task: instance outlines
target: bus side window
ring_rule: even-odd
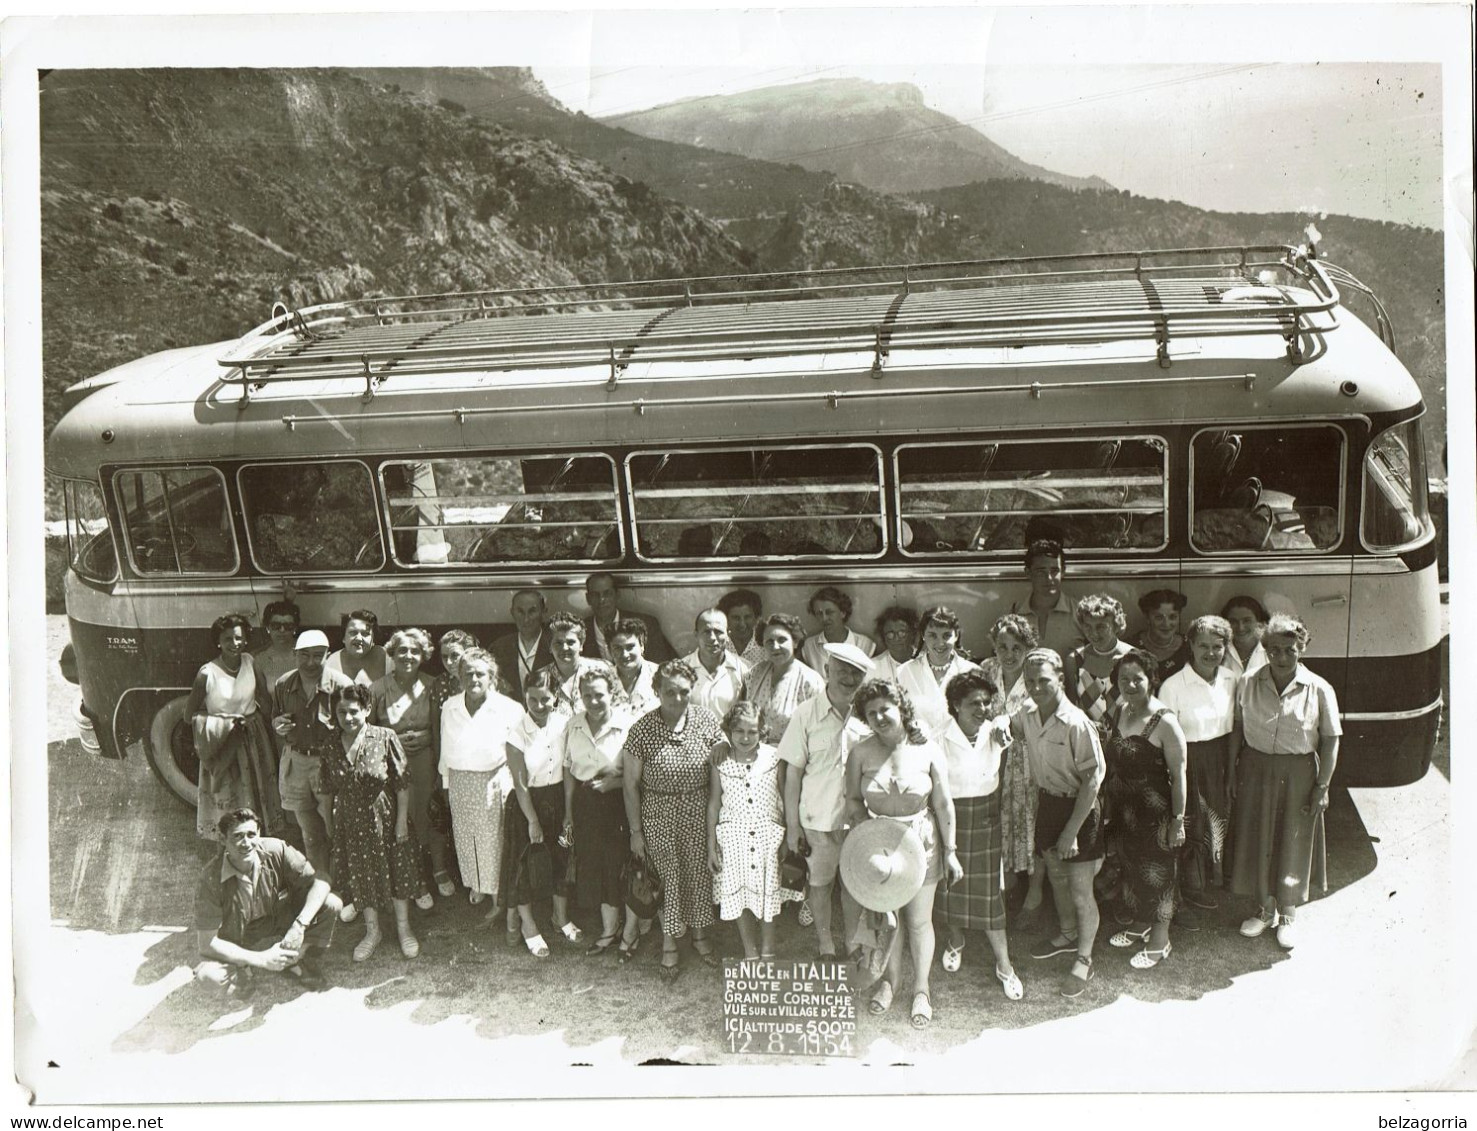
[[[1401,549],[1419,542],[1432,528],[1429,510],[1427,470],[1420,419],[1416,419],[1394,426],[1374,438],[1365,456],[1361,526],[1363,540],[1371,550]]]
[[[384,463],[381,472],[389,514],[394,556],[401,564],[427,567],[478,564],[521,564],[610,561],[621,557],[614,461],[602,454],[582,454],[565,456],[480,457]]]
[[[628,459],[638,554],[647,560],[677,560],[879,556],[883,549],[880,452],[873,445],[852,445],[696,450],[637,453]]]
[[[134,569],[141,575],[234,573],[238,560],[224,480],[218,469],[206,467],[120,471],[114,481],[120,503],[125,535]]]
[[[904,553],[915,556],[1019,554],[1031,531],[1048,522],[1063,541],[1077,549],[1156,550],[1165,546],[1167,444],[1156,437],[1111,437],[1085,440],[1048,439],[991,443],[951,442],[900,445],[897,454],[900,512],[905,532]]]
[[[259,568],[268,573],[372,571],[383,566],[384,554],[375,507],[375,495],[368,467],[356,460],[254,465],[241,469],[239,482],[253,556]]]
[[[63,484],[70,567],[80,576],[98,582],[107,583],[117,578],[118,568],[103,497],[96,481],[65,480]]]
[[[1201,431],[1192,439],[1193,483],[1191,543],[1200,552],[1325,552],[1341,541],[1343,525],[1341,502],[1344,443],[1343,432],[1331,425]]]

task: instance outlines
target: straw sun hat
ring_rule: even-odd
[[[870,910],[884,912],[894,911],[905,905],[921,890],[927,867],[927,852],[916,832],[907,824],[884,818],[874,818],[852,829],[842,847],[840,858],[840,872],[844,885],[859,904]]]

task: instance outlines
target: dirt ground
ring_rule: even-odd
[[[1067,960],[1033,961],[1026,952],[1051,923],[1011,923],[1012,952],[1028,993],[1022,1003],[1007,1002],[994,979],[984,938],[971,938],[961,974],[933,974],[934,1025],[921,1033],[909,1027],[904,1000],[881,1019],[859,1012],[856,1057],[828,1063],[823,1085],[780,1071],[702,1077],[629,1075],[633,1065],[674,1063],[773,1068],[821,1061],[730,1054],[722,1036],[722,977],[688,958],[682,977],[669,986],[659,976],[655,942],[628,968],[557,944],[550,960],[536,962],[460,896],[416,917],[423,955],[408,963],[389,942],[364,965],[349,958],[362,926],[343,927],[329,957],[330,990],[315,995],[275,978],[245,1007],[214,998],[190,984],[192,887],[207,850],[194,836],[192,816],[157,784],[139,752],[120,762],[87,757],[71,734],[72,689],[55,672],[66,620],[48,617],[49,886],[51,919],[18,938],[19,1075],[45,1101],[259,1099],[257,1074],[232,1074],[239,1057],[269,1068],[275,1098],[497,1097],[547,1094],[554,1079],[564,1094],[822,1090],[890,1091],[917,1086],[973,1091],[1320,1090],[1470,1086],[1471,989],[1453,976],[1450,903],[1451,805],[1447,751],[1423,781],[1399,790],[1336,792],[1329,818],[1330,892],[1300,917],[1304,939],[1294,956],[1268,938],[1245,941],[1234,930],[1247,909],[1227,896],[1199,932],[1175,931],[1173,956],[1154,971],[1137,972],[1100,937],[1096,979],[1083,999],[1064,1001],[1055,991]],[[814,940],[788,913],[780,938],[781,957],[807,957]],[[388,1046],[435,1070],[387,1073],[377,1051]],[[1291,1059],[1275,1033],[1320,1033],[1314,1047]],[[1065,1040],[1094,1049],[1064,1078],[1057,1055]],[[912,1066],[908,1078],[857,1074],[883,1064]],[[719,938],[728,954],[739,954],[736,933],[725,924]],[[304,1059],[301,1049],[333,1050]]]

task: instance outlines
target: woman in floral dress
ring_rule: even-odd
[[[759,625],[765,658],[750,669],[745,678],[743,696],[761,709],[763,726],[762,740],[777,745],[797,705],[825,691],[824,678],[799,659],[797,655],[805,638],[798,618],[781,613],[769,616]]]
[[[1035,832],[1036,788],[1030,779],[1023,741],[1016,735],[1007,749],[1001,784],[1001,828],[1003,869],[1008,880],[1015,873],[1029,874],[1029,890],[1021,910],[1030,914],[1042,904],[1045,873],[1035,856]],[[1031,703],[1022,678],[1025,655],[1038,645],[1036,629],[1030,618],[1020,614],[1010,613],[998,618],[990,633],[994,654],[981,662],[981,669],[999,689],[997,701],[992,706],[992,717],[1012,716]]]
[[[410,784],[406,755],[393,729],[368,724],[372,701],[370,687],[357,683],[334,692],[331,702],[341,742],[326,749],[324,768],[335,797],[334,817],[333,874],[346,879],[365,920],[366,933],[353,952],[355,961],[367,961],[382,940],[378,914],[387,903],[393,908],[400,948],[406,958],[418,957],[420,944],[410,929],[408,903],[417,882],[417,861],[409,830]]]
[[[1178,900],[1178,859],[1185,840],[1185,816],[1187,796],[1185,738],[1176,718],[1155,695],[1159,665],[1154,655],[1135,649],[1118,660],[1113,676],[1121,697],[1106,747],[1107,775],[1104,788],[1112,799],[1119,837],[1119,855],[1125,879],[1123,899],[1134,924],[1110,937],[1111,946],[1124,947],[1147,944],[1129,960],[1134,969],[1151,969],[1170,954],[1169,928]]]

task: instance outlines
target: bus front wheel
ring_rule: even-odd
[[[180,696],[165,703],[157,712],[152,720],[146,753],[151,767],[162,784],[184,805],[193,810],[197,805],[198,764],[190,719],[186,716],[187,696]]]

